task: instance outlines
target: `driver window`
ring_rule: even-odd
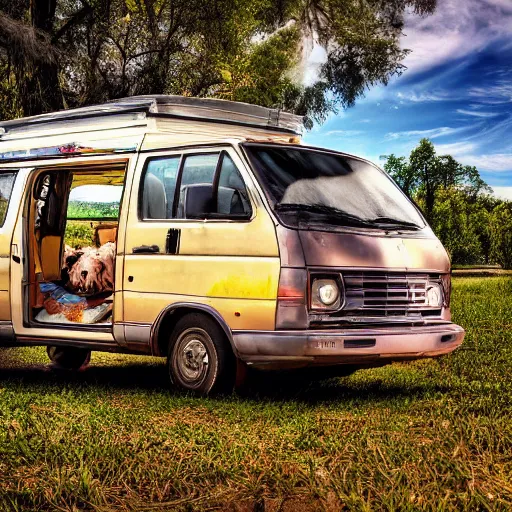
[[[149,160],[143,180],[143,188],[140,208],[142,219],[186,219],[235,217],[239,215],[246,218],[252,213],[247,191],[241,175],[230,156],[225,152],[211,153],[179,155],[170,157],[161,157]],[[177,195],[178,203],[174,205],[174,200]],[[179,194],[175,189],[179,185]]]

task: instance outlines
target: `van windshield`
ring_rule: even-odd
[[[287,147],[249,143],[243,145],[268,198],[278,216],[284,223],[297,225],[301,219],[310,222],[379,228],[387,229],[391,228],[416,230],[424,227],[425,223],[418,211],[386,173],[366,162],[340,154],[303,148]]]

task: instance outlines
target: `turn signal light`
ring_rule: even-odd
[[[305,269],[289,268],[282,268],[281,271],[278,290],[276,320],[276,329],[303,329],[308,327],[308,320],[306,294],[307,278],[307,274]]]

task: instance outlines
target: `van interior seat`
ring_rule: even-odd
[[[156,176],[150,173],[148,173],[145,178],[143,193],[143,218],[154,219],[165,219],[167,216],[167,202],[165,186],[161,180]]]
[[[213,209],[212,201],[213,201],[213,184],[193,184],[182,187],[183,197],[183,201],[178,208],[178,218],[186,218],[186,212],[211,213]],[[243,201],[240,192],[234,188],[218,186],[217,209],[216,213],[225,214],[243,213],[245,210]]]
[[[106,223],[104,224],[98,224],[94,229],[94,240],[97,247],[100,247],[105,244],[109,242],[116,243],[117,239],[118,223]]]
[[[201,184],[195,184],[187,185],[182,187],[183,201],[180,201],[178,208],[178,218],[186,218],[188,212],[207,213],[212,211],[213,184],[207,184],[203,183]]]

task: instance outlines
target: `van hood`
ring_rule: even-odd
[[[440,242],[429,229],[424,236],[417,234],[413,237],[406,237],[398,235],[383,235],[305,230],[300,230],[298,234],[303,249],[305,264],[310,267],[365,267],[375,269],[385,269],[426,270],[443,273],[450,271],[450,262],[446,251]]]

